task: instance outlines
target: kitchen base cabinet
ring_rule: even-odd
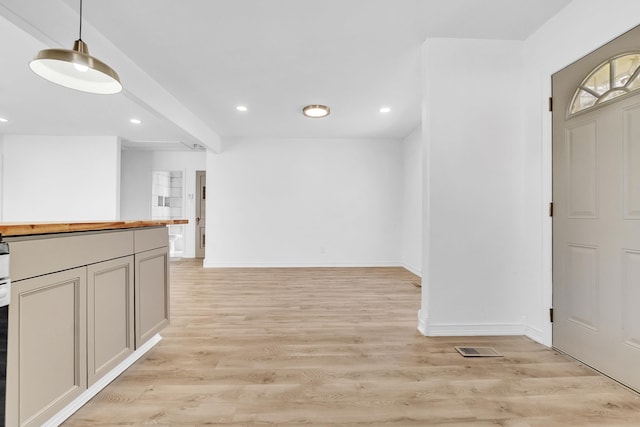
[[[169,322],[169,294],[168,279],[169,267],[168,248],[164,247],[136,254],[135,259],[135,272],[136,328],[136,349],[166,326]]]
[[[87,291],[87,339],[88,343],[87,352],[88,386],[90,386],[134,352],[134,273],[133,256],[129,256],[99,263],[87,267],[88,278]]]
[[[15,368],[7,371],[7,408],[15,409],[7,411],[7,426],[38,426],[79,396],[87,388],[86,365],[86,287],[87,268],[83,267],[24,280],[13,284],[14,289],[20,289],[12,296],[9,324],[20,324],[17,333],[9,343],[7,365]]]
[[[6,426],[40,426],[49,422],[58,425],[159,341],[158,332],[169,323],[169,266],[167,229],[163,226],[141,228],[5,238],[9,242],[11,254],[10,267],[13,279],[9,312],[6,397]]]

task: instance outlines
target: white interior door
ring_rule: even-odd
[[[196,234],[195,238],[196,244],[196,258],[204,258],[205,254],[206,236],[205,232],[206,228],[206,171],[196,171],[196,186],[198,193],[196,197]]]
[[[630,63],[615,58],[635,52],[640,53],[640,29],[636,28],[553,76],[553,303],[554,307],[553,346],[631,387],[640,391],[640,245],[640,95],[635,95],[635,85],[640,86],[638,76],[620,77]],[[574,114],[575,103],[594,106]]]

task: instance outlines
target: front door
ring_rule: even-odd
[[[206,232],[206,171],[196,171],[196,188],[198,192],[196,199],[196,249],[195,253],[197,258],[205,258]]]
[[[559,72],[553,76],[553,303],[554,307],[553,346],[636,390],[640,389],[640,94],[640,38],[640,26]]]

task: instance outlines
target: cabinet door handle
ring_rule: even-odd
[[[200,222],[200,217],[197,217],[196,220],[196,224],[199,224]]]

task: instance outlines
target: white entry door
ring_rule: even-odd
[[[553,346],[636,390],[640,389],[640,90],[640,30],[636,28],[553,76],[553,303],[554,307]]]

